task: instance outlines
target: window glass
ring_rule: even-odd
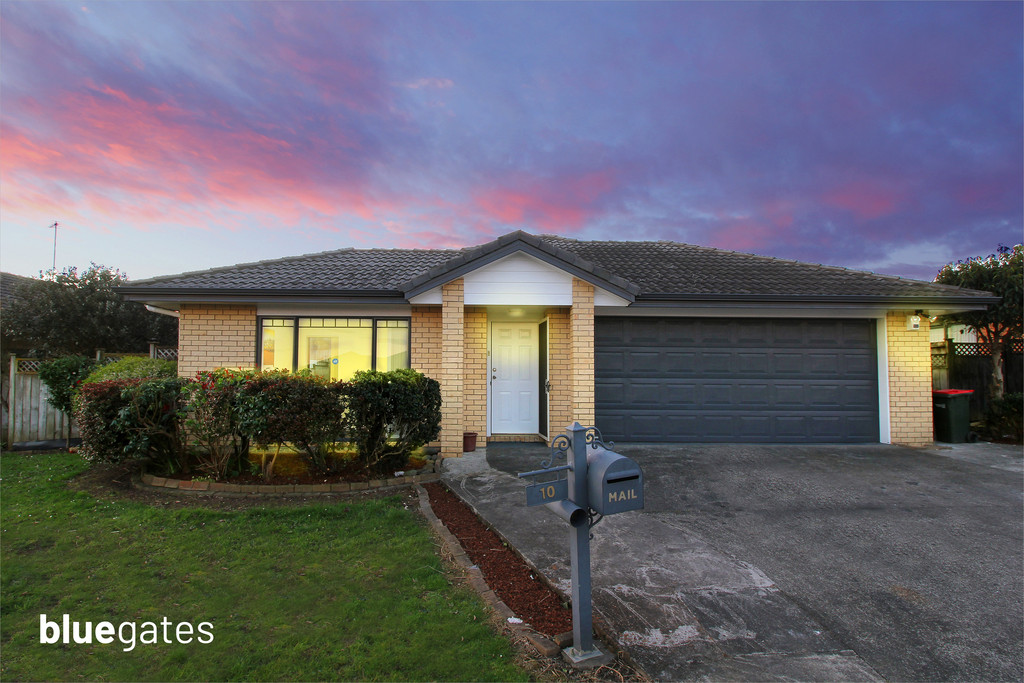
[[[386,371],[410,367],[410,324],[408,320],[376,320],[369,318],[266,318],[261,320],[260,354],[260,367],[264,370],[281,369],[285,370],[308,369],[320,376],[333,380],[350,380],[357,371],[372,369]],[[374,348],[374,332],[376,332],[376,345]]]
[[[372,369],[372,319],[333,319],[299,318],[298,351],[298,364],[301,369],[310,369],[314,374],[333,380],[350,380],[356,371]]]
[[[377,320],[376,370],[387,371],[410,367],[409,360],[409,322],[404,320]]]
[[[263,319],[262,324],[261,359],[261,370],[292,370],[294,359],[294,319]]]

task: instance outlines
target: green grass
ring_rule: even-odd
[[[210,509],[165,509],[133,502],[105,500],[66,488],[66,481],[87,466],[78,456],[5,454],[0,459],[0,679],[18,680],[526,680],[527,674],[512,663],[514,653],[506,640],[489,628],[480,598],[467,589],[447,582],[427,528],[397,498],[351,503],[225,511]],[[128,652],[116,636],[112,644],[40,644],[40,614],[59,624],[64,613],[77,622],[134,622],[140,635],[144,622],[212,622],[213,643],[138,644]]]

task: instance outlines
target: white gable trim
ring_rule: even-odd
[[[497,305],[520,305],[567,306],[572,304],[572,275],[531,256],[519,252],[485,265],[464,275],[464,300],[466,305],[478,306]]]
[[[572,274],[525,253],[516,252],[463,275],[464,285],[464,303],[468,306],[572,306]],[[595,286],[595,304],[607,306],[629,306],[629,301]],[[442,304],[441,287],[436,287],[409,298],[409,302],[414,305],[431,304]]]

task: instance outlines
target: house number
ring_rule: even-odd
[[[527,506],[541,505],[567,499],[568,497],[568,479],[560,479],[549,482],[543,482],[526,486],[527,500]]]

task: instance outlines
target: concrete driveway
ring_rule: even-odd
[[[594,604],[609,631],[648,673],[661,680],[1019,680],[1024,676],[1024,537],[1022,531],[1024,488],[1020,448],[978,444],[931,450],[914,450],[891,446],[787,446],[618,444],[615,449],[638,460],[646,475],[646,510],[605,518],[593,531]],[[513,473],[537,468],[548,450],[540,446],[493,444],[485,451],[446,461],[444,479],[555,584],[569,587],[567,527],[543,508],[525,508],[524,484]]]

